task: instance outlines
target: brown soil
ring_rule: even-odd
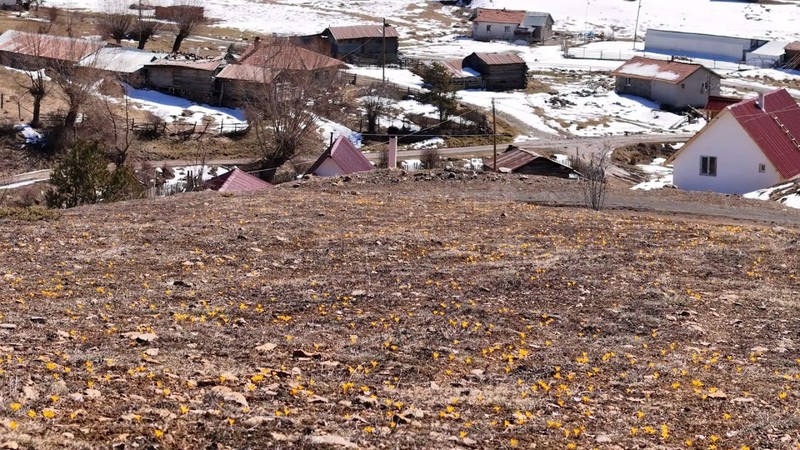
[[[0,441],[35,449],[132,448],[335,448],[334,441],[353,448],[686,448],[795,448],[800,442],[800,374],[797,290],[800,214],[772,204],[716,195],[611,190],[611,209],[597,213],[574,206],[581,195],[578,182],[531,177],[442,172],[410,174],[385,172],[342,179],[312,180],[249,195],[188,194],[171,198],[78,208],[43,223],[0,219],[0,353]]]

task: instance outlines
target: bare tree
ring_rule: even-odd
[[[249,95],[245,109],[251,131],[268,167],[276,168],[291,160],[296,154],[314,142],[314,134],[318,117],[336,119],[340,113],[348,108],[343,92],[344,79],[336,73],[315,74],[308,72],[292,72],[280,77],[283,81],[274,81],[267,83],[259,83],[252,88],[253,94]]]
[[[140,17],[137,21],[136,28],[137,32],[138,44],[137,48],[141,50],[145,48],[146,43],[157,34],[161,30],[162,26],[160,22],[152,20],[144,20]]]
[[[598,211],[604,208],[607,195],[608,183],[607,174],[607,170],[610,166],[611,145],[605,144],[600,154],[593,154],[587,159],[581,159],[577,154],[572,161],[572,167],[583,176],[582,187],[584,198],[584,202],[586,206],[594,210]]]
[[[39,70],[37,71],[30,71],[26,73],[28,82],[25,87],[28,94],[30,94],[33,99],[32,118],[30,124],[31,127],[36,128],[40,127],[40,121],[41,103],[42,101],[48,93],[48,87],[46,83],[46,78],[44,70]]]
[[[111,37],[117,44],[121,44],[122,39],[124,39],[130,31],[133,24],[133,16],[127,12],[124,4],[118,1],[117,3],[113,3],[107,12],[98,17],[97,22],[97,27],[100,34],[105,38]]]
[[[367,122],[367,133],[372,134],[377,133],[377,122],[379,117],[387,111],[388,107],[388,102],[386,98],[386,90],[385,85],[379,84],[376,83],[368,87],[365,94],[361,102],[361,104],[365,111],[365,115]]]
[[[174,28],[175,38],[172,49],[172,53],[179,52],[184,39],[193,34],[197,27],[205,23],[204,8],[195,0],[178,0],[171,9],[170,18],[174,23]]]

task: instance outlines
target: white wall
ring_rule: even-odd
[[[661,30],[648,30],[645,39],[645,51],[662,52],[675,55],[700,55],[715,56],[719,59],[730,59],[738,62],[744,58],[744,52],[750,49],[751,39],[688,33],[672,33]]]
[[[505,24],[501,23],[473,22],[473,39],[480,40],[514,40],[514,32],[519,25],[515,23],[507,23]],[[491,30],[487,31],[487,25],[491,26]],[[510,31],[506,31],[507,26]]]
[[[318,176],[325,177],[329,177],[343,175],[344,171],[338,166],[332,158],[328,157],[320,166],[320,167],[315,170],[314,174]]]
[[[684,190],[709,191],[724,193],[742,194],[778,184],[782,179],[779,173],[729,111],[725,109],[719,116],[700,132],[701,134],[683,148],[673,161],[674,174],[673,179],[674,186]],[[717,176],[700,175],[702,156],[717,156]],[[759,164],[763,164],[767,167],[764,173],[759,172]]]

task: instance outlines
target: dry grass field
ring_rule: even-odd
[[[564,203],[545,205],[547,197],[578,198],[577,183],[531,177],[424,173],[380,175],[291,183],[264,193],[232,196],[207,193],[74,209],[39,223],[0,218],[0,448],[71,449],[106,448],[184,449],[299,448],[716,448],[721,449],[800,448],[800,311],[797,298],[800,267],[799,214],[770,204],[703,194],[612,192],[612,208],[598,213]],[[638,203],[696,208],[695,214],[663,213],[631,206]]]

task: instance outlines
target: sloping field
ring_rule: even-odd
[[[599,213],[573,207],[536,205],[528,200],[577,197],[576,184],[535,178],[423,174],[417,177],[377,175],[349,180],[321,180],[289,185],[256,195],[224,196],[208,193],[77,209],[45,223],[0,221],[0,448],[192,448],[196,449],[261,448],[797,448],[800,443],[800,338],[798,213],[764,203],[700,194],[611,192],[616,208]],[[665,201],[696,206],[698,212],[785,218],[784,226],[697,215],[668,216],[634,206]]]

